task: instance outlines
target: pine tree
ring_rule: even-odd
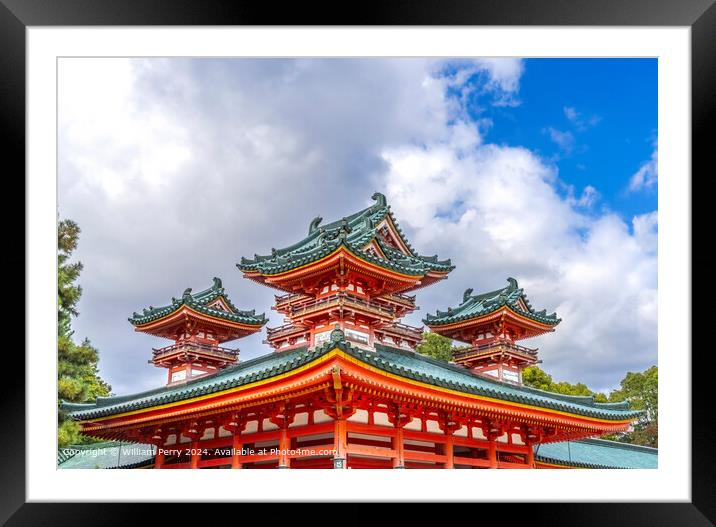
[[[81,262],[69,263],[72,253],[77,247],[80,231],[79,226],[71,220],[62,220],[58,226],[58,399],[70,402],[85,402],[93,400],[98,396],[108,396],[112,388],[100,378],[98,370],[99,355],[97,349],[92,346],[88,339],[84,339],[79,345],[72,340],[71,319],[79,315],[77,305],[83,289],[76,283],[83,267]],[[58,447],[62,448],[72,444],[91,442],[91,440],[80,435],[78,425],[68,418],[58,408]]]

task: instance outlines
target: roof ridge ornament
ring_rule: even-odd
[[[309,229],[309,235],[316,231],[318,227],[318,225],[322,222],[323,218],[321,216],[317,216],[310,222]]]
[[[218,290],[223,288],[221,279],[217,277],[213,277],[213,289],[217,289]]]
[[[344,340],[345,339],[345,335],[339,324],[335,324],[334,329],[331,331],[330,336],[330,340],[332,343],[336,343]]]
[[[184,290],[182,297],[185,298],[189,297],[191,294],[192,290],[193,289],[189,287]]]
[[[519,288],[517,280],[511,277],[508,277],[507,280],[509,283],[509,290],[515,290]]]
[[[472,288],[467,288],[463,294],[463,303],[467,302],[468,301],[473,290]]]
[[[346,217],[342,217],[338,233],[338,237],[342,242],[346,240],[348,234],[352,233],[352,230]]]
[[[377,206],[382,208],[387,206],[387,200],[385,195],[379,192],[375,192],[372,196],[371,198],[377,202],[376,204]]]

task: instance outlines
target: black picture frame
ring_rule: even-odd
[[[5,158],[13,168],[4,179],[6,193],[25,194],[24,179],[9,174],[25,173],[25,69],[26,47],[25,32],[28,26],[201,25],[412,25],[687,26],[691,28],[692,60],[692,172],[708,178],[707,167],[713,147],[707,139],[716,104],[716,7],[713,0],[534,0],[366,1],[350,4],[316,2],[275,4],[243,1],[195,0],[0,0],[0,117]],[[691,349],[675,350],[692,364],[692,500],[687,503],[632,503],[472,504],[470,514],[487,522],[491,512],[510,511],[510,516],[530,525],[713,525],[716,520],[716,445],[708,425],[715,419],[710,392],[714,367],[714,353],[691,344]],[[14,377],[4,376],[2,424],[0,435],[0,521],[12,526],[45,525],[125,525],[147,518],[146,507],[123,504],[53,504],[25,503],[25,405],[24,364],[13,364]],[[314,506],[307,519],[346,523],[372,521],[364,505],[345,504],[335,511]],[[708,229],[709,193],[693,193],[692,240],[710,240],[712,236],[699,237],[696,233]],[[5,261],[12,273],[27,266],[18,228],[11,228],[20,239],[6,243]],[[198,509],[174,504],[170,523],[190,521]],[[692,328],[708,328],[707,310],[692,307]],[[211,504],[216,516],[207,516],[205,507],[199,512],[206,521],[228,521],[226,508]],[[4,285],[6,298],[24,298],[19,279]],[[401,522],[408,523],[422,508],[400,506]],[[23,213],[4,207],[7,225],[16,225]],[[295,505],[290,512],[297,520],[306,513]],[[447,519],[456,513],[453,505],[443,504]],[[242,522],[250,517],[243,504],[243,513],[232,518]],[[697,259],[692,255],[692,263],[712,263],[703,255]],[[705,288],[710,280],[705,276],[695,282]],[[456,522],[467,521],[470,516],[458,516]],[[12,311],[18,314],[25,311],[13,306]],[[497,511],[483,511],[488,505]]]

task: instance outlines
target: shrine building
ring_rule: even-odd
[[[522,385],[521,370],[539,362],[538,351],[517,342],[554,331],[560,320],[556,314],[535,310],[515,279],[507,278],[507,287],[476,295],[468,288],[458,306],[426,316],[422,322],[432,331],[464,344],[448,363],[416,353],[425,329],[401,323],[401,318],[417,309],[416,290],[440,284],[454,268],[451,260],[419,254],[407,240],[383,195],[376,192],[373,205],[324,226],[319,216],[310,222],[304,239],[287,247],[240,260],[237,266],[245,278],[277,290],[273,310],[285,316],[283,325],[266,328],[267,353],[251,360],[240,361],[240,349],[222,347],[230,342],[262,330],[268,319],[252,310],[240,310],[231,302],[218,277],[209,288],[194,294],[190,288],[163,308],[149,307],[129,318],[134,330],[169,339],[170,345],[152,350],[149,363],[167,370],[167,385],[141,393],[100,398],[87,404],[62,403],[62,410],[79,423],[83,434],[106,442],[60,451],[57,464],[61,468],[127,468],[185,469],[344,468],[451,468],[656,468],[657,450],[608,441],[599,437],[628,430],[640,414],[625,403],[596,403],[593,397],[565,396]],[[105,456],[84,456],[90,450],[105,449]]]

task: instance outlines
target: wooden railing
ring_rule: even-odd
[[[280,307],[295,301],[303,299],[310,299],[311,297],[307,295],[300,293],[289,293],[282,295],[274,295],[275,299],[275,303],[276,307]]]
[[[325,308],[337,306],[344,306],[367,310],[391,318],[395,316],[395,311],[379,305],[377,303],[364,300],[343,292],[340,292],[324,298],[313,300],[291,310],[290,316],[295,317],[304,316],[311,313]]]
[[[537,354],[538,350],[518,345],[513,342],[501,339],[499,339],[487,344],[485,344],[471,348],[467,350],[454,353],[453,358],[455,360],[471,357],[484,354],[489,354],[498,351],[504,350],[528,356],[534,358]]]
[[[398,304],[415,309],[416,309],[415,302],[415,295],[410,296],[400,293],[388,293],[378,297],[386,301],[398,303]]]
[[[406,336],[417,341],[421,341],[423,334],[423,327],[418,327],[410,326],[406,324],[396,323],[391,325],[376,329],[376,332],[382,332],[389,335],[395,335]]]
[[[297,326],[291,323],[289,323],[273,328],[267,328],[267,337],[270,339],[278,338],[282,335],[289,335],[295,333],[301,332],[305,332],[310,331],[306,328],[301,326]]]
[[[239,348],[233,349],[225,348],[213,345],[204,344],[193,342],[180,342],[161,348],[153,348],[153,355],[154,359],[159,359],[166,356],[180,351],[193,352],[197,352],[211,355],[231,360],[237,359],[240,352]]]

